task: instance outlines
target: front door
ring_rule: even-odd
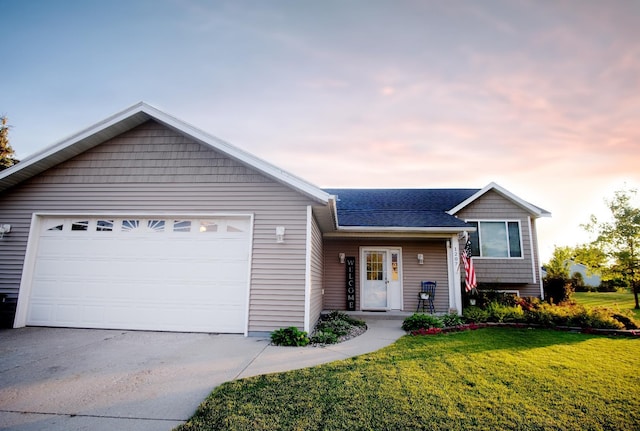
[[[362,248],[361,253],[361,310],[402,310],[402,295],[401,250],[397,248]]]

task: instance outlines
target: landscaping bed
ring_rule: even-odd
[[[343,312],[337,311],[332,311],[321,316],[310,336],[305,331],[301,331],[294,327],[282,328],[272,332],[271,336],[272,344],[283,346],[304,346],[308,345],[317,346],[321,346],[340,343],[358,336],[367,331],[367,327],[364,321],[352,317]]]

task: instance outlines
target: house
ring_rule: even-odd
[[[542,295],[535,219],[550,214],[492,183],[481,189],[321,189],[142,102],[26,158],[19,164],[0,173],[0,226],[9,227],[0,242],[0,294],[16,307],[12,326],[46,326],[261,334],[292,325],[310,331],[324,309],[415,311],[421,279],[437,281],[436,312],[462,311],[460,262],[461,234],[469,231],[473,242],[477,280],[525,295]]]

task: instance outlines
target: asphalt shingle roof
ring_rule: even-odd
[[[478,189],[323,189],[328,193],[337,196],[337,208],[338,222],[340,226],[383,227],[463,227],[469,226],[461,220],[445,212],[449,210],[478,192]]]

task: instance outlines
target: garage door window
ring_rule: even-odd
[[[112,220],[97,220],[96,229],[96,231],[101,232],[109,232],[113,231],[114,221]]]
[[[71,230],[74,231],[87,231],[88,229],[89,222],[88,220],[84,220],[82,221],[74,221],[71,226]]]
[[[146,220],[133,219],[129,220],[122,220],[122,232],[164,232],[165,224],[165,220]]]
[[[191,221],[187,220],[175,220],[173,224],[173,231],[176,232],[190,232],[191,228]]]
[[[213,221],[201,220],[200,223],[200,232],[217,232],[218,230],[218,225],[217,223]]]

